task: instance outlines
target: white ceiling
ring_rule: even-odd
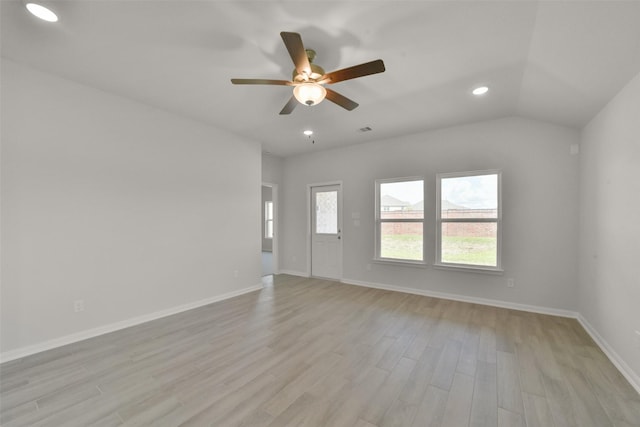
[[[205,122],[263,143],[263,150],[284,156],[487,119],[518,115],[579,128],[591,119],[640,69],[640,1],[338,1],[216,1],[86,0],[42,1],[58,13],[60,20],[56,25],[37,20],[26,11],[21,0],[1,0],[1,56],[92,86]],[[361,104],[351,113],[326,100],[313,108],[299,105],[289,117],[277,114],[292,95],[290,86],[233,86],[229,78],[290,79],[293,65],[279,35],[282,30],[301,33],[305,46],[317,50],[316,63],[330,71],[380,58],[385,62],[387,72],[334,84],[331,88]],[[479,83],[489,85],[492,91],[479,99],[468,94]],[[308,128],[314,130],[314,145],[301,132]],[[358,132],[364,126],[374,128],[370,133]]]

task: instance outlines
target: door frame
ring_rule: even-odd
[[[278,192],[278,184],[265,182],[262,182],[260,187],[264,186],[272,188],[273,216],[273,228],[272,251],[272,266],[274,275],[280,274],[279,267],[279,215]],[[264,221],[264,213],[261,213],[261,231]],[[261,212],[264,211],[264,206],[261,206]],[[262,249],[262,240],[261,242],[261,251]]]
[[[307,249],[306,276],[311,278],[312,270],[312,207],[313,203],[312,198],[312,188],[317,187],[330,186],[334,185],[339,186],[338,202],[340,206],[340,216],[338,220],[341,232],[341,244],[343,248],[342,255],[339,280],[342,280],[344,255],[344,240],[343,219],[344,215],[343,194],[343,181],[330,181],[317,183],[307,184]]]

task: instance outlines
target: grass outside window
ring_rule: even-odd
[[[382,236],[380,254],[382,258],[399,259],[422,261],[423,259],[423,236],[420,234],[391,234]]]
[[[447,263],[466,264],[484,266],[496,266],[497,260],[497,239],[494,237],[475,237],[453,236],[442,236],[442,262]]]

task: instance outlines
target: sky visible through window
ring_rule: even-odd
[[[391,196],[397,199],[411,204],[415,204],[423,200],[423,180],[418,180],[414,181],[406,181],[380,184],[380,196]]]
[[[441,199],[467,208],[476,209],[497,209],[498,202],[497,187],[498,174],[492,174],[490,175],[482,175],[461,177],[449,178],[443,178],[441,184]]]
[[[446,200],[460,206],[473,209],[497,209],[497,174],[492,174],[488,175],[468,176],[442,179],[441,194],[442,200]],[[392,196],[399,200],[414,204],[423,200],[423,181],[406,181],[394,183],[385,183],[381,185],[381,196]]]

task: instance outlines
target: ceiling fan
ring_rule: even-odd
[[[325,97],[332,102],[350,111],[358,107],[357,103],[346,97],[322,85],[331,84],[368,75],[385,72],[384,62],[380,59],[354,66],[326,73],[323,68],[313,63],[316,53],[311,49],[305,49],[300,34],[292,32],[281,32],[280,34],[295,66],[292,81],[282,80],[260,79],[231,79],[232,84],[267,85],[274,85],[293,86],[293,95],[280,112],[281,115],[290,114],[298,102],[310,106],[320,103]]]

